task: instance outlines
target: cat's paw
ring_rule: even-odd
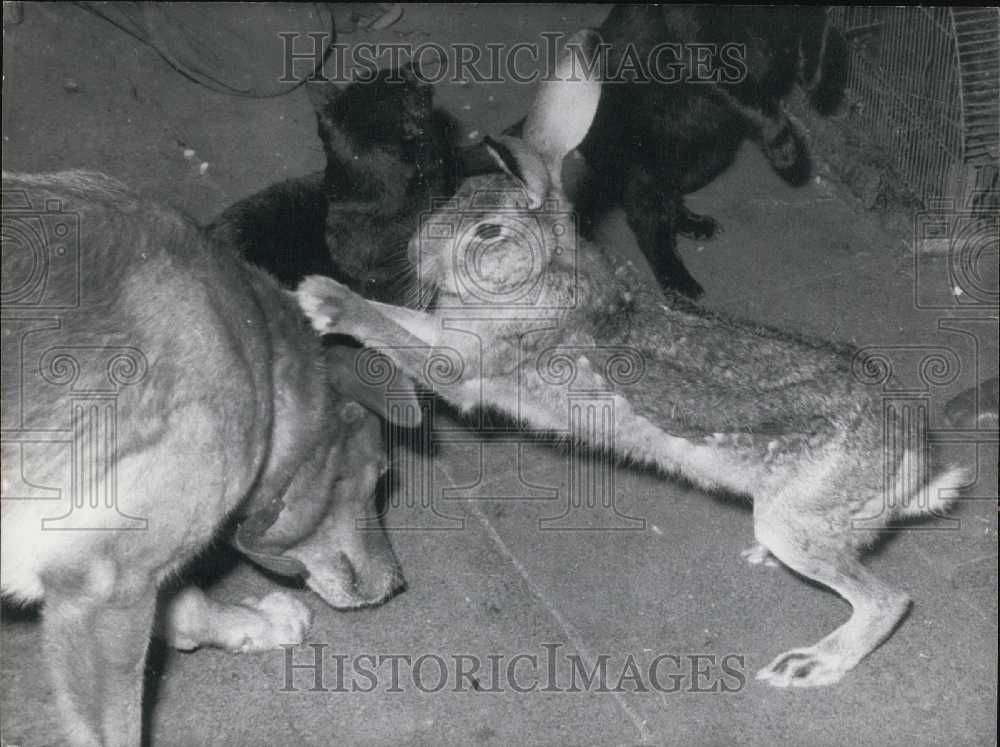
[[[704,294],[704,289],[694,278],[689,275],[680,276],[677,274],[669,274],[660,276],[660,281],[661,287],[674,291],[692,300],[696,300]]]
[[[722,233],[723,229],[721,223],[709,216],[695,214],[688,211],[678,218],[677,233],[693,240],[709,240]]]

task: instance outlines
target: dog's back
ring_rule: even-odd
[[[117,182],[96,173],[68,172],[42,176],[4,174],[4,271],[11,284],[3,304],[3,456],[2,593],[21,601],[45,600],[43,632],[58,703],[72,744],[139,744],[141,673],[159,584],[209,542],[222,521],[253,491],[283,489],[298,467],[318,454],[325,459],[322,441],[327,399],[320,344],[303,332],[301,316],[277,284],[221,246],[209,247],[199,229],[178,213],[135,197]]]
[[[114,414],[115,441],[129,451],[119,450],[112,474],[108,460],[97,460],[88,478],[97,484],[77,486],[105,496],[114,489],[120,513],[141,519],[160,511],[189,505],[179,500],[166,507],[152,506],[151,487],[162,479],[182,490],[201,493],[209,504],[189,517],[192,541],[203,537],[196,524],[231,508],[250,487],[241,480],[232,484],[228,475],[255,477],[263,457],[263,445],[243,453],[241,469],[228,469],[212,445],[268,421],[270,412],[256,412],[225,392],[268,387],[269,371],[237,365],[243,357],[263,355],[254,338],[226,328],[217,312],[220,305],[246,307],[248,324],[259,312],[237,283],[213,288],[207,282],[214,274],[239,271],[226,257],[207,253],[196,229],[175,213],[136,199],[117,183],[97,175],[73,173],[58,176],[4,176],[4,226],[14,231],[39,224],[57,210],[73,221],[63,252],[77,253],[74,262],[48,262],[47,295],[53,299],[78,294],[79,304],[69,312],[47,317],[4,303],[4,419],[17,418],[12,427],[41,433],[56,431],[72,435],[88,412],[72,412],[73,403],[62,392],[90,392],[102,415]],[[75,577],[86,571],[77,552],[99,543],[126,570],[136,561],[145,568],[168,560],[145,557],[132,559],[130,534],[82,531],[71,535],[42,529],[42,520],[66,516],[59,528],[101,529],[115,522],[115,511],[71,506],[68,500],[19,500],[7,491],[26,481],[59,486],[75,459],[66,442],[33,442],[14,444],[4,456],[3,591],[24,599],[35,599],[65,571]],[[54,254],[60,248],[35,244],[4,253],[14,278],[27,276],[38,251]],[[228,387],[197,387],[197,383],[226,378]],[[23,213],[10,210],[19,195],[29,198]],[[57,236],[32,236],[41,243]],[[260,407],[271,406],[267,398],[258,400]],[[203,354],[209,340],[214,354]]]

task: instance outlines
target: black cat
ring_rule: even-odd
[[[663,285],[696,299],[703,291],[676,253],[676,234],[708,239],[720,228],[713,218],[694,214],[685,208],[683,196],[704,186],[728,168],[744,138],[756,140],[775,169],[789,184],[801,185],[811,177],[811,162],[805,138],[783,111],[782,101],[798,83],[808,91],[811,104],[823,116],[835,112],[842,102],[847,78],[848,48],[842,35],[832,27],[821,7],[660,6],[622,5],[615,7],[598,31],[610,48],[605,61],[605,81],[595,123],[579,148],[601,184],[589,202],[604,208],[622,206],[639,243]],[[659,57],[663,68],[642,67],[659,45],[681,45],[682,80],[667,83],[663,74],[671,49]],[[721,74],[715,83],[692,80],[691,45],[716,45],[708,58],[708,69],[718,68]],[[734,64],[737,54],[743,63]]]
[[[393,303],[414,302],[413,270],[405,255],[407,243],[416,230],[421,212],[430,210],[432,198],[450,196],[454,190],[458,171],[452,145],[454,121],[433,106],[433,88],[419,80],[410,64],[396,70],[382,69],[370,80],[356,81],[342,89],[325,80],[309,81],[307,88],[317,116],[319,133],[326,155],[326,170],[278,183],[226,209],[208,230],[223,233],[232,244],[243,247],[248,260],[268,270],[285,285],[293,286],[308,273],[334,276],[368,298]]]

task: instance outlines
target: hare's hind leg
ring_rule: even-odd
[[[857,544],[852,540],[849,515],[844,511],[843,521],[831,522],[794,508],[794,503],[768,507],[755,516],[755,536],[765,546],[784,564],[798,573],[833,589],[852,606],[852,615],[848,621],[814,645],[790,650],[780,655],[758,673],[757,678],[777,687],[807,687],[829,685],[837,682],[888,637],[910,607],[908,596],[886,585],[863,567],[858,559]]]

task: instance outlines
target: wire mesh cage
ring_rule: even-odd
[[[848,86],[855,123],[878,145],[888,153],[903,180],[924,204],[948,199],[955,207],[978,210],[995,209],[1000,153],[1000,8],[986,8],[841,6],[831,10],[832,19],[848,39],[852,52]]]

